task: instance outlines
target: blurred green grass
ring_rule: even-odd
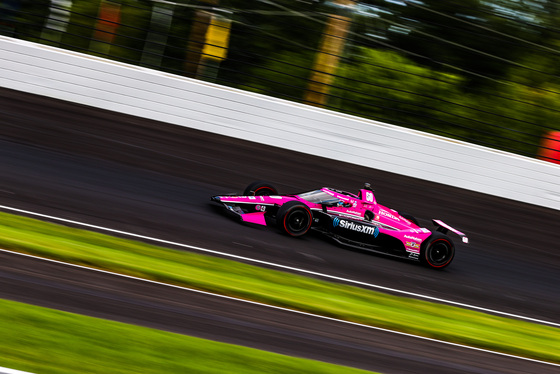
[[[358,374],[366,371],[309,360],[291,357],[239,346],[211,341],[173,333],[59,311],[0,299],[0,366],[36,373],[46,374],[81,373],[141,374],[162,373],[228,373],[251,374],[274,373],[290,374],[321,373],[331,374],[340,373]]]
[[[394,296],[355,287],[328,282],[288,273],[266,269],[229,260],[166,248],[8,214],[0,212],[0,248],[8,249],[154,280],[203,290],[365,324],[527,357],[560,363],[560,329],[419,300]]]

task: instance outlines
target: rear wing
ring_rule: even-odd
[[[443,221],[434,219],[432,221],[437,228],[437,231],[441,232],[446,235],[448,231],[451,231],[461,237],[463,243],[469,244],[469,240],[467,236],[463,233],[444,223]]]

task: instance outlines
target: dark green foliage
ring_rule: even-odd
[[[38,41],[42,31],[42,22],[48,16],[50,1],[44,0],[35,1],[25,0],[4,0],[0,2],[0,34],[13,37],[34,41]]]
[[[394,52],[364,48],[357,51],[357,55],[352,62],[345,63],[341,67],[334,94],[343,98],[339,102],[340,110],[354,113],[364,116],[464,140],[533,156],[537,151],[537,145],[542,134],[548,128],[552,129],[556,124],[560,109],[556,94],[549,92],[532,90],[522,85],[502,85],[499,94],[489,91],[477,91],[464,88],[462,75],[443,73],[427,67],[422,67]],[[511,139],[516,139],[513,145]]]
[[[99,8],[100,0],[75,0],[72,5],[70,18],[67,31],[62,38],[62,47],[80,52],[88,52],[91,41],[97,20]]]
[[[118,29],[110,52],[113,57],[124,62],[137,64],[141,59],[148,31],[150,27],[151,14],[152,10],[152,1],[128,1],[122,3],[121,10],[121,24]]]

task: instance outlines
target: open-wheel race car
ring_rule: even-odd
[[[317,231],[331,238],[342,245],[418,261],[427,266],[440,269],[449,265],[454,258],[455,246],[446,233],[451,232],[461,237],[464,244],[469,242],[465,234],[436,219],[432,220],[436,229],[430,230],[420,226],[415,218],[405,213],[400,213],[377,203],[374,192],[368,183],[356,194],[327,187],[302,193],[287,195],[280,195],[275,187],[268,182],[256,181],[247,186],[242,195],[232,195],[212,196],[211,200],[221,204],[232,214],[244,222],[262,225],[276,225],[280,230],[293,237],[299,237],[311,230]]]

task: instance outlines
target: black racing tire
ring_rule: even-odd
[[[263,181],[255,181],[246,187],[243,193],[244,196],[261,196],[274,195],[278,195],[277,189],[271,184],[267,182]]]
[[[304,204],[297,201],[289,201],[281,206],[278,211],[276,220],[279,229],[290,236],[297,237],[304,235],[308,232],[312,224],[313,217],[309,208]]]
[[[439,232],[433,232],[429,238],[422,243],[420,255],[420,262],[431,268],[438,269],[442,269],[451,263],[455,254],[455,249],[453,243],[449,238],[449,237]]]
[[[417,226],[420,227],[419,223],[415,217],[407,213],[403,213],[399,212],[400,215],[404,218],[412,222]]]

